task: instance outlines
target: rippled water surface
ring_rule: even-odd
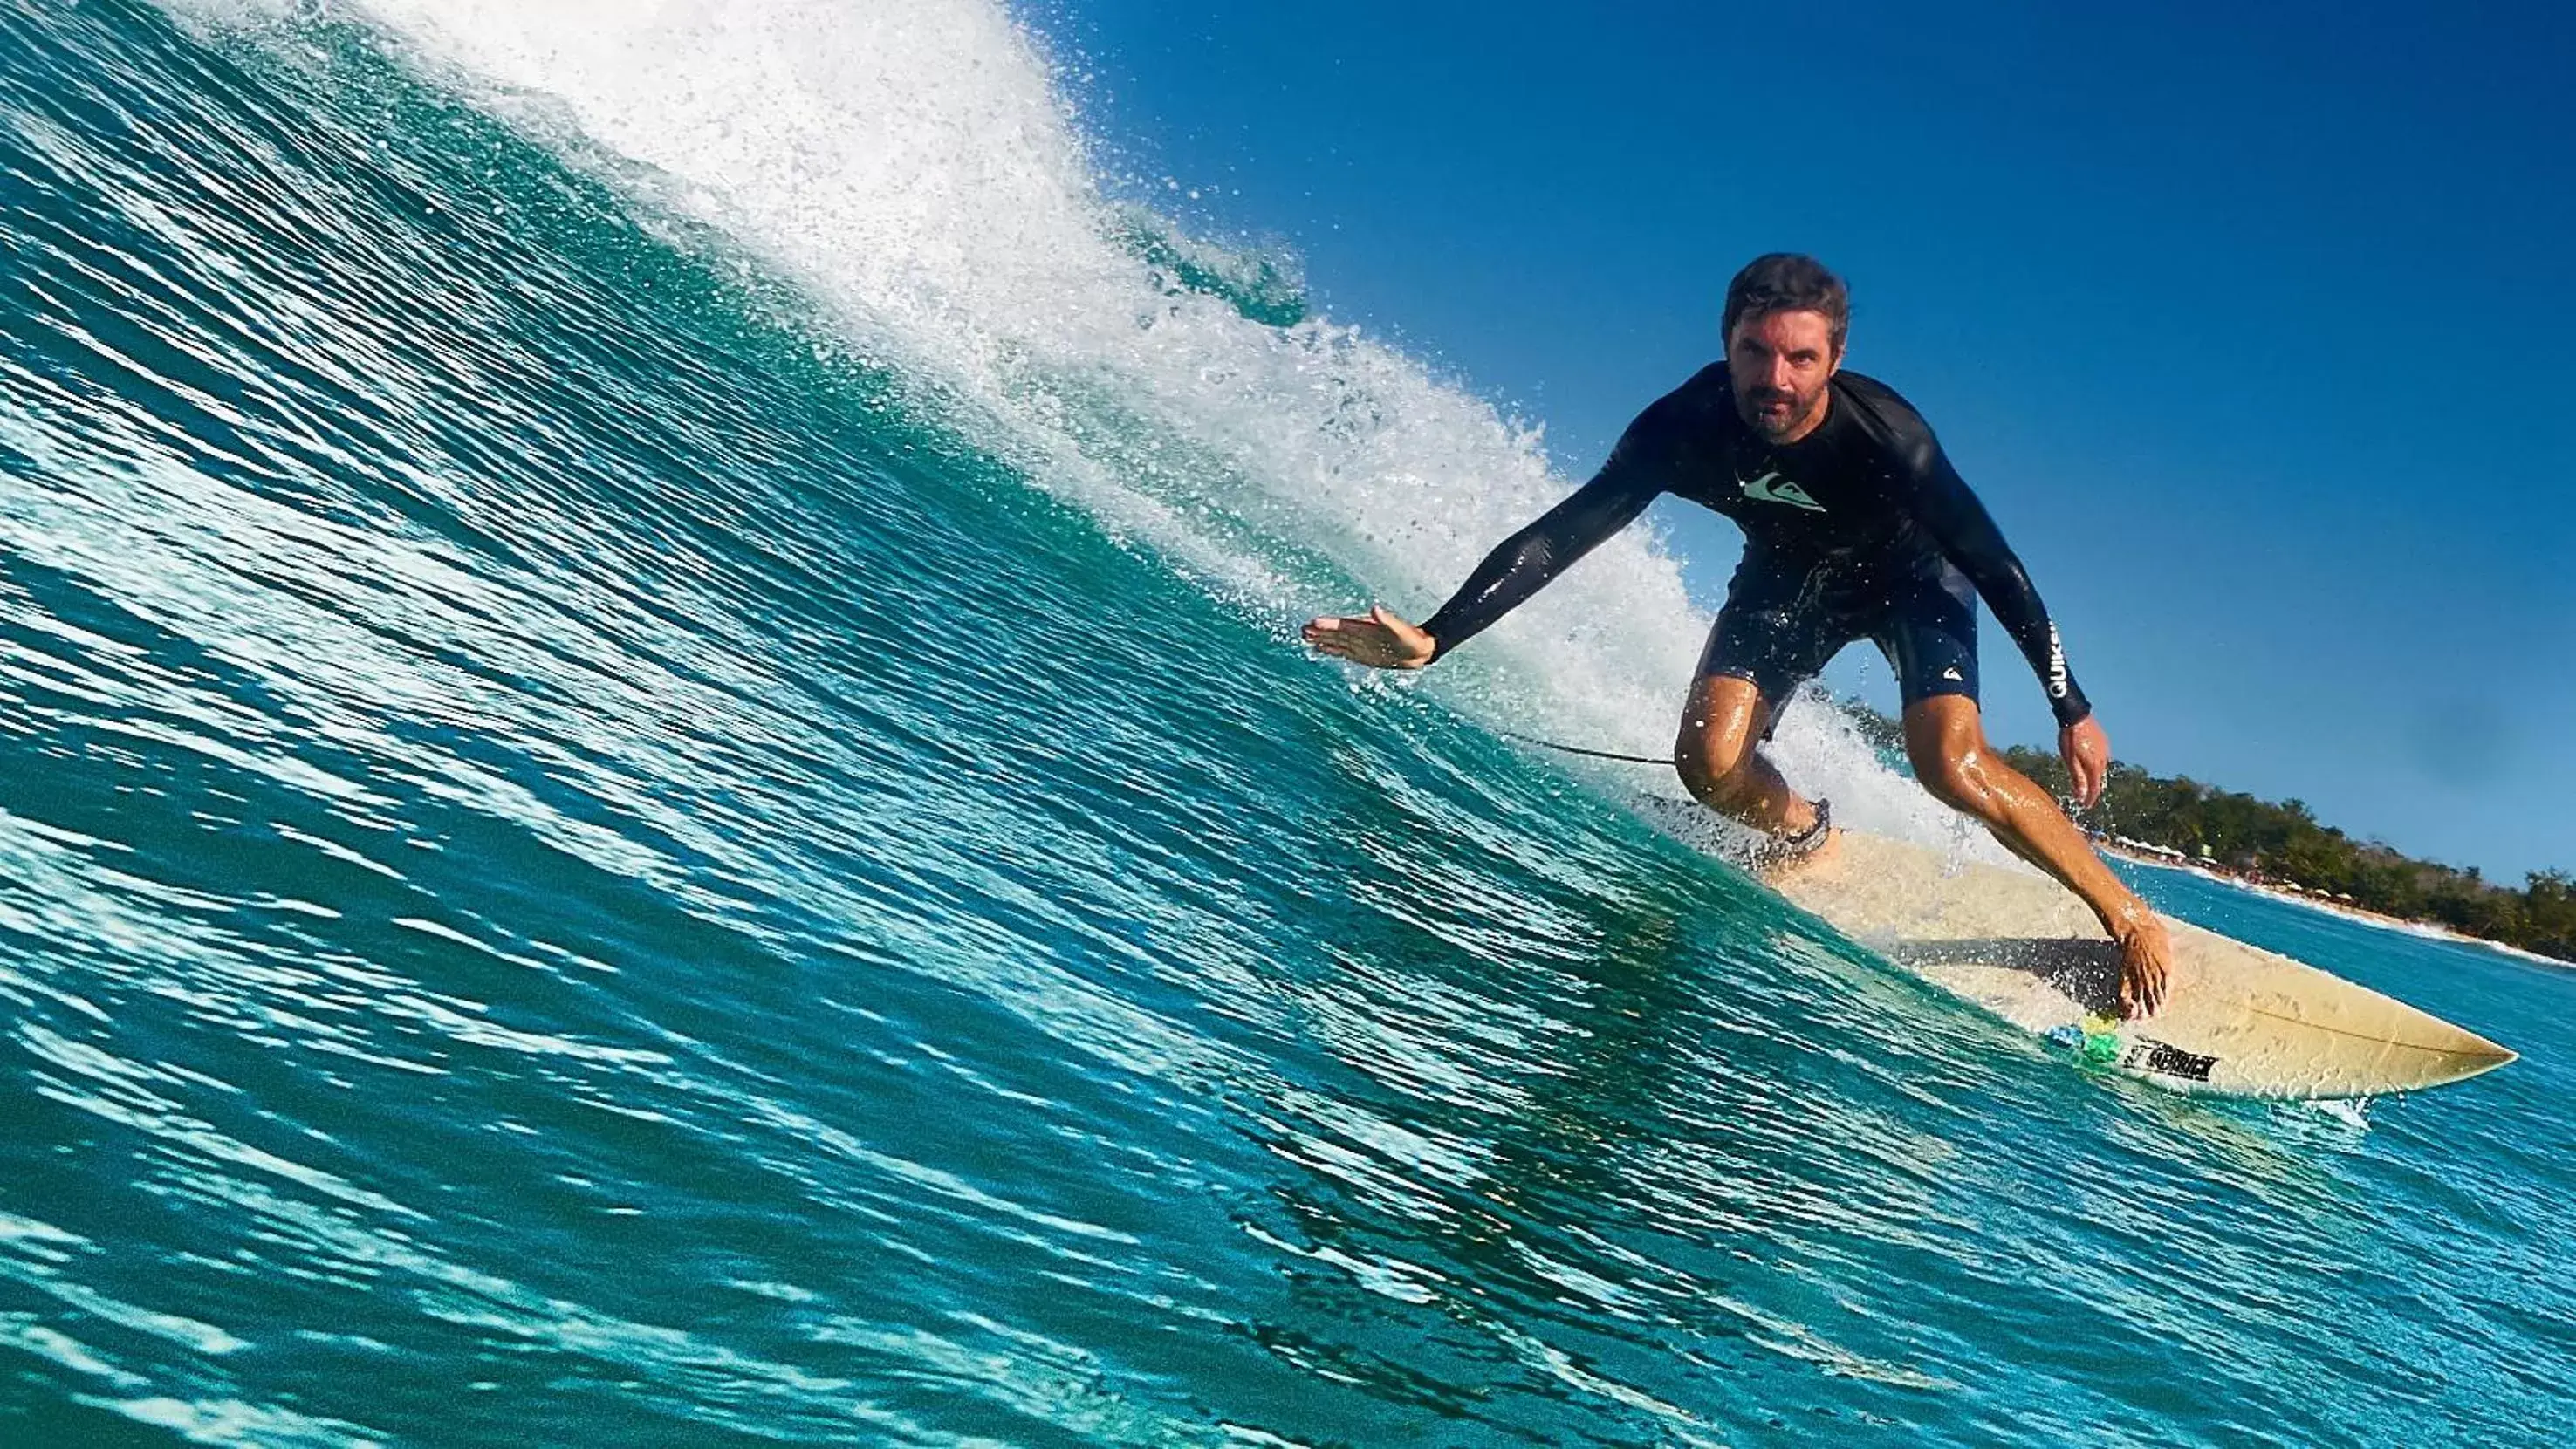
[[[1452,678],[1389,686],[1302,657],[1290,626],[1318,603],[1432,587],[1553,488],[1527,439],[1395,353],[1305,316],[1268,262],[1200,250],[1102,199],[1031,40],[981,5],[754,4],[672,15],[536,3],[206,8],[0,0],[0,1440],[13,1443],[1791,1444],[2556,1444],[2571,1440],[2571,974],[2297,911],[2161,872],[2144,883],[2168,908],[2336,968],[2521,1049],[2521,1064],[2456,1089],[2344,1111],[2196,1101],[2094,1074],[1934,994],[1631,818],[1619,787],[1516,754],[1483,726],[1538,723],[1621,744],[1657,738],[1699,624],[1650,544],[1625,543]],[[1882,828],[1944,828],[1820,709],[1783,733],[1790,765]],[[1580,663],[1536,646],[1607,610]]]

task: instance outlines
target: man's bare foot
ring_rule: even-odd
[[[2144,913],[2113,937],[2122,957],[2117,999],[2122,1017],[2133,1020],[2148,1017],[2163,1006],[2169,982],[2170,939],[2162,921],[2151,913]]]
[[[1842,829],[1829,828],[1822,842],[1809,851],[1792,857],[1757,860],[1757,870],[1766,883],[1777,884],[1795,876],[1827,872],[1837,863],[1842,853]]]
[[[1828,866],[1840,852],[1841,832],[1832,825],[1830,802],[1820,798],[1813,803],[1811,822],[1798,833],[1765,841],[1755,855],[1754,868],[1767,882],[1776,884],[1794,875],[1810,873]]]

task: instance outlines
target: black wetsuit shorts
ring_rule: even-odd
[[[1865,638],[1876,643],[1898,677],[1903,705],[1946,694],[1977,700],[1976,593],[1962,570],[1934,555],[1892,571],[1863,569],[1835,559],[1797,558],[1758,548],[1748,550],[1733,579],[1699,665],[1698,677],[1729,676],[1751,681],[1774,709],[1848,644]]]

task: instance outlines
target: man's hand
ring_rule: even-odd
[[[1411,670],[1429,664],[1437,648],[1433,636],[1379,606],[1372,606],[1367,616],[1317,617],[1301,631],[1305,642],[1318,651],[1372,667]]]
[[[2161,1007],[2166,996],[2171,945],[2162,922],[2151,914],[2144,914],[2114,941],[2122,955],[2118,990],[2118,1003],[2122,1017],[2133,1020],[2149,1016]]]
[[[2107,736],[2095,715],[2088,714],[2085,718],[2060,730],[2059,750],[2067,766],[2077,808],[2089,808],[2099,799],[2105,781],[2110,757]]]

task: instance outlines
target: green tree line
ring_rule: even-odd
[[[2319,822],[2305,802],[2295,799],[2274,803],[2181,776],[2161,778],[2127,762],[2112,763],[2101,800],[2077,818],[2089,827],[2182,852],[2234,870],[2350,899],[2350,904],[2403,919],[2436,922],[2464,933],[2576,963],[2576,879],[2564,870],[2532,871],[2521,889],[2485,881],[2475,866],[2462,869],[2409,858],[2380,840],[2354,841],[2338,828]],[[2064,800],[2071,793],[2067,771],[2055,753],[2016,745],[2002,751],[2008,762]],[[1855,711],[1864,734],[1882,747],[1901,749],[1901,732],[1896,722],[1863,707]]]

